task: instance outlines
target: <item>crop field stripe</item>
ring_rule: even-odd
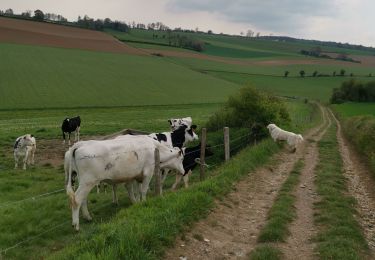
[[[367,243],[359,225],[354,217],[356,213],[353,205],[356,203],[353,197],[347,195],[347,184],[342,172],[343,166],[336,137],[336,125],[332,124],[324,136],[318,143],[319,151],[319,162],[316,168],[316,176],[315,183],[317,188],[317,192],[321,200],[315,204],[316,213],[314,219],[319,231],[315,239],[317,243],[316,251],[321,259],[362,259],[367,255],[368,251]]]

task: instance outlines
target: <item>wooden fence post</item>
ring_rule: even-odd
[[[155,194],[156,196],[160,196],[162,192],[161,182],[160,167],[160,156],[159,151],[156,147],[154,153],[155,166],[154,170],[155,180]]]
[[[205,160],[205,156],[206,140],[206,136],[207,130],[206,128],[202,128],[201,135],[201,145],[200,160],[201,164],[200,165],[200,180],[203,181],[205,177],[205,165],[204,167]]]
[[[225,157],[225,161],[228,161],[230,158],[230,146],[229,131],[229,127],[224,127],[224,141]]]

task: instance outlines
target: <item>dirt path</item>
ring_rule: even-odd
[[[316,143],[307,141],[294,155],[285,150],[278,154],[271,160],[274,164],[260,168],[238,183],[236,185],[235,191],[227,195],[225,199],[217,202],[217,207],[211,212],[207,218],[196,223],[188,233],[177,239],[175,246],[167,251],[164,259],[227,259],[248,258],[248,253],[255,248],[257,244],[256,240],[259,233],[266,221],[267,212],[271,207],[280,187],[297,161],[305,156],[307,152],[315,156],[310,150]],[[321,125],[311,130],[305,135],[305,139],[316,138],[327,127],[327,121],[324,115],[324,120]],[[306,174],[308,177],[308,170],[312,167],[306,166]],[[326,115],[323,110],[322,113]]]
[[[337,130],[337,138],[341,155],[343,159],[344,169],[344,174],[348,181],[348,187],[350,195],[354,197],[357,202],[356,209],[358,213],[356,217],[357,221],[361,225],[373,257],[375,256],[375,182],[366,166],[361,161],[359,156],[347,142],[343,136],[340,123],[333,114],[334,113],[330,112],[335,120],[338,127]]]
[[[314,183],[315,173],[314,175],[315,168],[318,163],[319,154],[319,150],[316,143],[321,139],[331,124],[331,120],[327,113],[327,110],[320,107],[322,109],[323,119],[323,126],[319,132],[312,136],[310,145],[306,147],[306,151],[304,161],[304,166],[301,172],[300,179],[300,183],[296,188],[294,195],[296,198],[295,209],[296,207],[296,218],[289,227],[290,233],[286,243],[279,243],[278,246],[282,251],[286,259],[314,259],[314,249],[315,245],[312,240],[316,233],[316,229],[314,225],[314,212],[313,205],[318,199]]]

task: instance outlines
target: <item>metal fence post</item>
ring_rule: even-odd
[[[160,196],[162,192],[161,182],[160,167],[160,156],[159,151],[156,147],[154,153],[155,166],[154,170],[155,180],[155,194],[156,196]]]
[[[228,161],[230,158],[230,144],[229,131],[229,127],[224,127],[224,141],[225,157],[225,161]]]
[[[205,165],[204,167],[205,160],[205,156],[206,140],[206,136],[207,130],[206,128],[202,128],[201,135],[201,145],[200,160],[201,164],[200,165],[200,179],[201,181],[204,180],[205,176]]]

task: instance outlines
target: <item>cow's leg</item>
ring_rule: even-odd
[[[31,151],[31,155],[30,158],[31,158],[30,162],[33,166],[35,163],[34,158],[35,152],[35,148],[33,147]]]
[[[65,146],[66,140],[66,136],[64,131],[62,131],[63,135],[63,143]]]
[[[75,193],[75,204],[72,208],[72,220],[73,218],[72,224],[78,232],[79,228],[79,213],[81,205],[84,205],[83,214],[86,219],[91,218],[87,208],[87,202],[85,203],[83,202],[87,200],[88,195],[91,190],[96,184],[94,182],[94,184],[87,185],[89,184],[84,185],[80,185]]]
[[[127,189],[129,198],[131,202],[132,204],[133,202],[133,204],[137,202],[137,201],[134,195],[134,181],[132,181],[130,182],[125,184],[125,185]]]
[[[172,186],[172,190],[174,190],[178,187],[177,186],[180,182],[182,178],[182,175],[181,174],[177,172],[176,175],[176,180],[174,184]]]
[[[16,152],[14,152],[15,165],[15,169],[17,169],[18,165],[18,162],[19,158]]]
[[[72,133],[68,132],[68,143],[69,147],[71,145],[70,138],[71,134]]]
[[[148,192],[150,182],[152,177],[152,174],[154,169],[145,169],[143,175],[144,173],[144,177],[142,183],[140,187],[141,187],[140,194],[141,192],[141,200],[144,201],[146,200],[147,190]]]
[[[112,186],[112,199],[114,200],[112,200],[114,204],[118,205],[118,200],[116,190],[117,192],[117,186],[118,185],[114,184]]]
[[[169,172],[169,170],[163,169],[163,171],[162,169],[160,173],[161,175],[161,193],[163,190],[163,186],[167,176]]]
[[[76,130],[76,141],[79,141],[80,130],[80,126],[78,126]]]
[[[92,219],[92,218],[88,210],[88,201],[86,196],[86,200],[85,198],[82,202],[82,214],[85,219],[89,221],[93,220]]]
[[[23,170],[26,170],[26,166],[28,158],[29,153],[29,149],[26,148],[25,154],[23,162]]]
[[[191,174],[192,173],[190,169],[189,172],[183,176],[183,179],[185,188],[188,188],[189,184],[188,186],[189,177]]]
[[[97,194],[101,193],[100,192],[100,184],[97,184],[96,187]]]
[[[135,198],[137,202],[140,202],[141,198],[141,195],[142,183],[138,182],[139,181],[134,181],[134,190],[133,190]]]

